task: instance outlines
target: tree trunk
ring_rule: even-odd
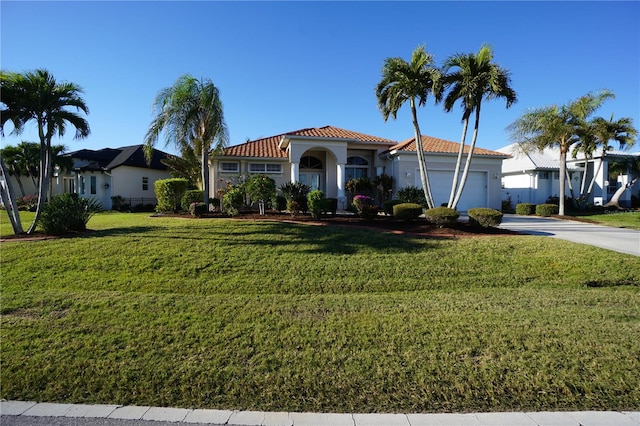
[[[466,137],[468,126],[468,117],[465,116],[463,120],[463,128],[461,140],[455,168],[449,200],[447,204],[449,208],[453,208],[453,203],[458,185],[458,178],[463,156]]]
[[[622,209],[619,204],[619,200],[622,195],[626,190],[630,188],[637,183],[640,179],[640,178],[635,177],[632,181],[621,187],[615,192],[611,200],[604,205],[604,207],[615,207],[619,209]]]
[[[477,138],[478,131],[479,127],[479,124],[481,105],[480,101],[478,103],[475,116],[474,130],[470,147],[461,179],[457,189],[456,195],[450,208],[456,209],[457,205],[458,204],[465,186],[468,175]]]
[[[418,159],[421,182],[428,208],[434,208],[434,202],[431,191],[426,164],[424,157],[424,153],[419,125],[417,119],[417,115],[415,101],[412,97],[410,103],[415,134],[416,144],[416,148]]]
[[[589,186],[587,190],[588,197],[591,193],[598,173],[599,173],[604,161],[604,157],[605,155],[604,150],[603,152],[597,167],[595,170]]]
[[[565,191],[566,169],[566,158],[568,147],[566,147],[563,140],[560,147],[560,154],[559,177],[559,183],[560,181],[559,190],[559,215],[564,217],[565,213]]]
[[[52,126],[48,126],[46,137],[44,131],[44,118],[40,117],[38,119],[38,129],[41,143],[40,146],[39,184],[38,191],[38,198],[36,210],[34,218],[30,226],[27,231],[27,234],[33,234],[35,231],[43,209],[46,199],[47,190],[49,183],[49,174],[51,153],[50,142],[53,135]]]
[[[0,184],[0,196],[7,212],[14,234],[24,234],[19,213],[13,192],[12,186],[10,182],[6,167],[3,159],[0,156],[0,171],[4,179],[4,185]]]

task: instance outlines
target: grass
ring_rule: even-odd
[[[143,214],[104,213],[88,222],[96,232],[72,239],[2,243],[1,399],[263,410],[355,412],[415,412],[537,410],[636,410],[640,404],[640,260],[635,257],[542,237],[486,237],[455,240],[426,240],[362,230],[221,219],[191,220],[147,217]]]
[[[600,224],[615,227],[640,230],[640,211],[620,212],[613,211],[605,214],[589,215],[583,217]]]

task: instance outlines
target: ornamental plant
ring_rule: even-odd
[[[160,213],[169,211],[176,212],[180,210],[182,198],[188,186],[188,180],[181,178],[174,178],[155,181],[154,186],[156,196],[158,203],[155,210]]]
[[[437,207],[430,209],[426,210],[425,216],[428,221],[441,227],[445,227],[454,225],[457,221],[459,214],[456,210],[446,207]]]
[[[366,219],[370,219],[376,217],[379,209],[374,205],[374,201],[371,197],[364,195],[355,195],[352,203],[358,215]]]
[[[276,194],[276,185],[274,179],[271,178],[265,175],[255,175],[246,181],[246,191],[252,202],[258,203],[259,207],[259,215],[265,215],[265,206]]]
[[[469,223],[483,227],[483,228],[496,227],[500,225],[503,217],[503,213],[497,210],[489,208],[472,208],[468,210]]]
[[[308,207],[313,218],[317,219],[321,218],[323,211],[327,210],[327,201],[322,190],[314,190],[308,193]]]
[[[97,212],[101,210],[101,204],[92,198],[83,198],[74,193],[66,193],[59,195],[53,196],[49,202],[45,205],[41,216],[38,221],[39,226],[43,229],[44,233],[50,235],[63,235],[72,232],[80,232],[86,230],[86,225],[90,218]]]

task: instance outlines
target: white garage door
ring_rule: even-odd
[[[457,207],[457,211],[466,211],[470,208],[482,207],[486,207],[488,202],[487,185],[487,172],[476,172],[470,171],[467,180],[463,193]],[[435,206],[439,206],[444,203],[448,202],[451,190],[451,186],[453,177],[453,171],[443,171],[433,170],[428,172]],[[421,188],[421,184],[418,170],[416,170],[416,186]]]

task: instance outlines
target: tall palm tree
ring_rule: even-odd
[[[4,136],[4,127],[7,122],[11,122],[13,126],[12,134],[20,134],[28,122],[35,121],[37,126],[40,143],[39,179],[38,200],[35,217],[26,233],[30,234],[34,232],[46,199],[51,177],[52,162],[51,141],[56,134],[60,137],[65,135],[68,124],[75,128],[75,139],[86,138],[90,133],[89,124],[80,113],[88,114],[89,110],[82,96],[83,91],[78,85],[68,82],[57,82],[49,72],[43,69],[25,73],[1,72],[2,104],[0,126],[0,130]],[[75,108],[75,112],[68,109]]]
[[[593,137],[597,149],[598,145],[602,150],[602,154],[589,185],[587,191],[587,195],[591,193],[597,176],[603,164],[606,153],[613,148],[609,143],[613,141],[618,143],[618,149],[623,150],[628,149],[634,145],[637,134],[637,129],[633,126],[633,122],[632,118],[624,117],[614,121],[613,113],[608,121],[601,117],[596,117],[591,120],[587,129],[592,134],[586,137]]]
[[[145,137],[145,141],[147,160],[150,160],[152,149],[160,134],[164,131],[166,144],[172,143],[182,152],[186,149],[192,149],[200,158],[200,163],[204,196],[203,200],[208,210],[209,200],[209,172],[208,155],[212,149],[219,150],[225,147],[228,140],[228,133],[223,114],[223,108],[220,96],[219,90],[210,79],[197,79],[188,74],[179,77],[173,86],[161,90],[154,100],[155,117],[152,121]]]
[[[433,94],[437,103],[439,101],[441,92],[440,85],[441,72],[434,65],[433,56],[426,52],[424,46],[419,46],[413,51],[410,63],[398,57],[387,58],[382,69],[382,78],[376,88],[376,95],[378,103],[378,107],[382,114],[385,121],[391,116],[396,119],[398,110],[408,100],[410,104],[421,181],[428,208],[435,207],[430,186],[419,124],[417,119],[416,100],[419,107],[425,105],[429,94]]]
[[[519,143],[524,151],[542,150],[548,147],[558,147],[560,163],[559,168],[559,215],[565,215],[565,198],[566,160],[567,154],[572,145],[578,141],[581,124],[608,99],[614,97],[613,93],[607,90],[596,93],[589,93],[565,105],[560,106],[555,105],[538,108],[528,112],[507,127],[511,134],[511,139]]]
[[[493,62],[493,54],[491,46],[484,44],[476,54],[457,54],[450,57],[445,61],[443,68],[443,80],[444,88],[449,90],[444,99],[444,108],[449,113],[456,102],[460,100],[463,112],[462,120],[463,126],[461,141],[454,173],[448,207],[455,209],[461,197],[467,178],[477,138],[480,119],[481,106],[483,99],[505,98],[507,108],[517,101],[517,95],[510,85],[510,73]],[[461,179],[458,181],[465,146],[465,142],[470,116],[475,112],[474,130]],[[455,72],[448,72],[453,68]]]

